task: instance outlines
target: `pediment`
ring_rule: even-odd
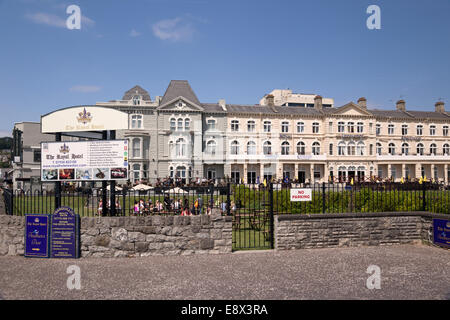
[[[158,110],[165,111],[187,112],[198,111],[204,111],[203,107],[202,107],[195,103],[190,101],[187,99],[181,96],[179,96],[158,107]]]
[[[373,115],[366,110],[362,108],[358,105],[352,102],[349,103],[336,109],[332,114],[335,115],[356,116],[369,116],[373,117]]]

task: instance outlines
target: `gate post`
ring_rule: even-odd
[[[270,228],[269,226],[270,232],[270,241],[271,249],[274,249],[274,210],[273,191],[273,182],[270,182],[269,185],[269,202],[270,206],[269,210],[270,220]]]

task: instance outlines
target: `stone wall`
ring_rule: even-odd
[[[81,250],[82,257],[132,257],[156,255],[179,255],[213,253],[226,253],[231,252],[232,244],[232,225],[231,218],[218,215],[200,215],[198,216],[159,216],[137,217],[104,217],[100,218],[82,217],[80,226]],[[24,255],[24,217],[0,215],[0,255]]]
[[[352,214],[325,214],[303,215],[282,215],[274,217],[275,231],[275,248],[281,250],[292,249],[357,246],[364,246],[416,243],[429,243],[432,238],[432,217],[448,219],[448,215],[437,215],[421,212],[398,212],[396,213],[374,213]]]

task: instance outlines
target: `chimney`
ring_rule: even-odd
[[[226,103],[224,99],[220,99],[218,103],[218,104],[222,107],[223,111],[227,111],[226,107]]]
[[[361,108],[366,109],[367,109],[367,101],[365,97],[362,97],[358,99],[358,104]]]
[[[397,101],[396,105],[396,109],[399,111],[406,111],[406,102],[404,100],[401,100]]]
[[[314,108],[320,110],[322,110],[322,97],[320,95],[316,95],[318,96],[315,96],[314,101]]]
[[[437,103],[436,101],[435,108],[435,112],[444,113],[445,113],[445,107],[444,102],[440,101],[438,101]]]
[[[274,96],[272,94],[268,94],[266,97],[266,101],[268,106],[274,106]]]

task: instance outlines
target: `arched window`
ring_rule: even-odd
[[[312,154],[315,155],[319,155],[320,153],[320,143],[318,142],[314,142],[312,145]]]
[[[256,153],[256,143],[252,141],[249,141],[247,144],[247,154],[250,155],[255,155]]]
[[[297,154],[300,155],[305,155],[306,153],[305,147],[305,143],[302,141],[301,141],[297,143]]]
[[[256,125],[254,120],[249,120],[247,123],[247,131],[250,132],[254,132],[255,130]]]
[[[175,131],[176,129],[176,120],[175,118],[171,118],[170,121],[170,129],[171,131]]]
[[[338,133],[344,133],[345,127],[345,123],[343,122],[338,122]]]
[[[450,145],[446,143],[446,144],[443,145],[443,154],[446,155],[450,155]]]
[[[304,131],[304,123],[302,122],[297,122],[297,133],[303,133]]]
[[[354,133],[354,122],[348,122],[347,125],[347,129],[348,133]]]
[[[381,143],[376,143],[376,151],[377,155],[381,155],[382,153],[382,147]]]
[[[187,118],[185,120],[185,129],[186,131],[190,130],[190,120],[191,119]]]
[[[177,121],[177,130],[179,131],[183,130],[183,119],[181,118],[180,117]]]
[[[211,140],[207,142],[206,149],[206,153],[210,155],[215,155],[216,151],[216,142],[213,140]]]
[[[281,154],[284,155],[289,155],[290,150],[290,146],[289,142],[285,141],[281,144]]]
[[[423,125],[417,125],[416,130],[417,128],[417,135],[419,135],[419,136],[423,135]]]
[[[402,154],[404,155],[408,155],[409,153],[409,147],[408,143],[403,143],[402,146]]]
[[[176,142],[176,156],[178,157],[182,157],[186,156],[186,143],[184,139],[183,138],[179,138]]]
[[[358,141],[357,148],[357,155],[360,156],[364,156],[365,154],[365,146],[364,142],[360,141],[359,143]]]
[[[395,155],[395,144],[393,143],[389,143],[388,148],[388,153],[391,155]]]
[[[436,144],[432,143],[430,146],[430,154],[432,155],[436,155],[437,151],[437,147]]]
[[[364,123],[362,122],[358,122],[357,125],[357,132],[359,133],[363,133],[364,127]]]
[[[417,153],[419,155],[423,155],[424,153],[424,145],[422,143],[418,143],[416,147]]]
[[[141,97],[138,95],[134,96],[133,97],[133,105],[140,105],[140,103]]]
[[[394,124],[389,124],[388,127],[388,133],[389,135],[393,135],[394,133],[395,128]]]
[[[402,126],[402,134],[403,136],[408,135],[408,125],[404,124]]]
[[[347,153],[345,152],[346,148],[346,143],[342,141],[340,143],[339,141],[338,148],[338,155],[343,156]]]
[[[272,146],[270,141],[266,141],[265,143],[264,141],[263,148],[263,153],[266,155],[270,155],[272,154],[272,150],[271,148]]]
[[[436,125],[430,125],[430,136],[434,136],[436,133]]]
[[[232,141],[231,146],[231,154],[234,155],[238,155],[239,153],[239,142],[235,140],[236,141]]]
[[[352,141],[350,141],[347,146],[347,155],[352,156],[354,156],[355,155],[356,147],[355,143]]]
[[[269,121],[265,121],[264,120],[263,125],[264,132],[269,133],[267,132],[271,132],[271,122]]]

